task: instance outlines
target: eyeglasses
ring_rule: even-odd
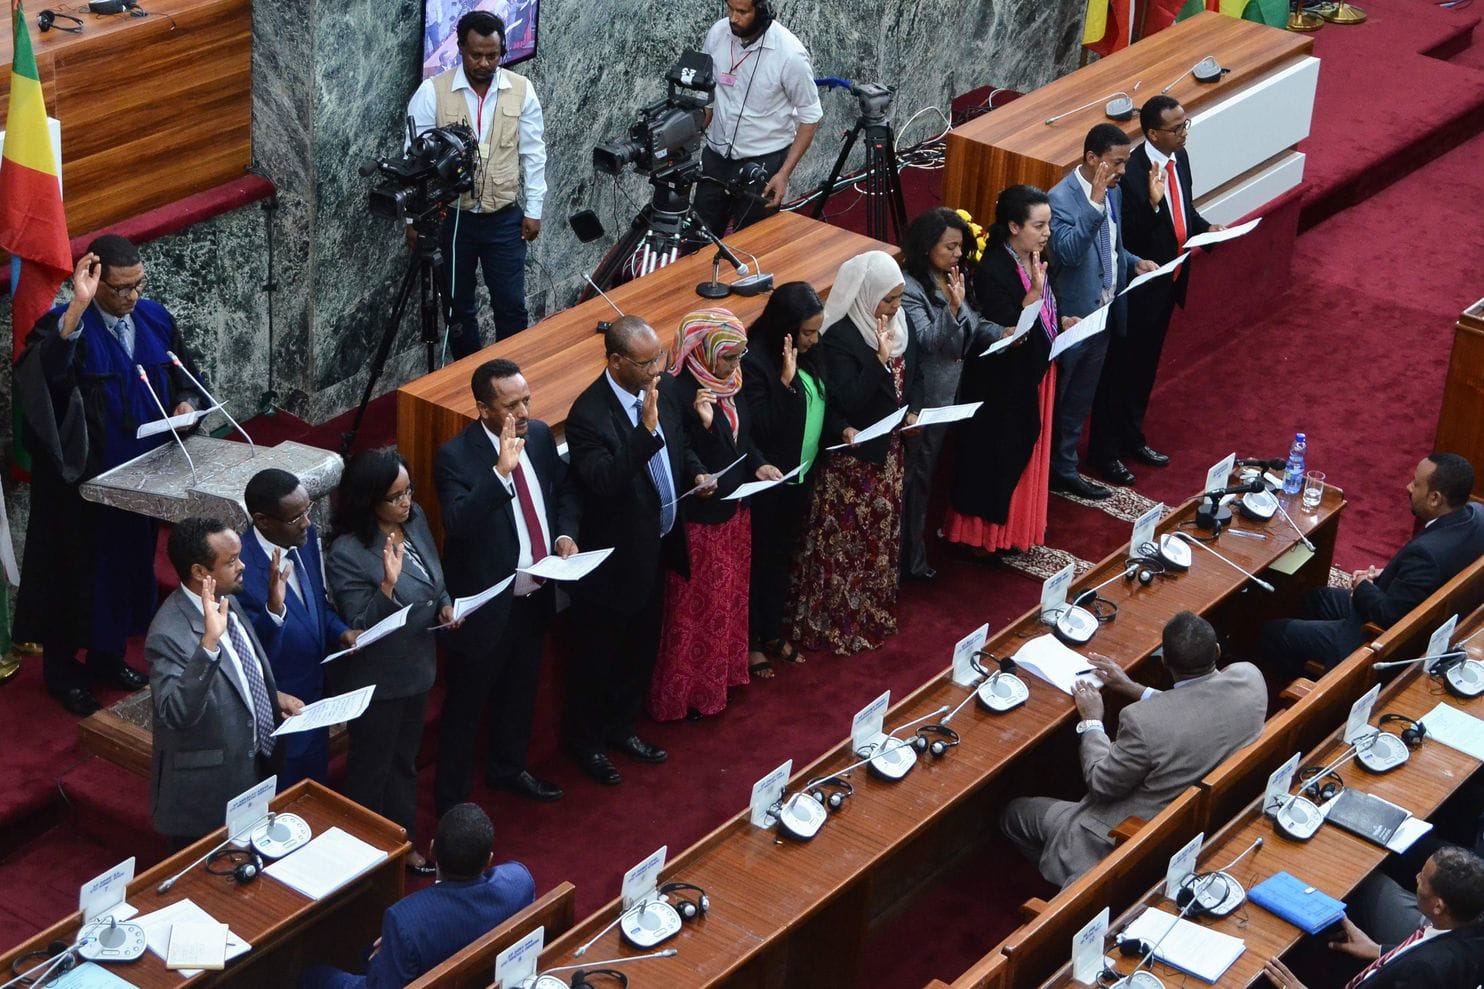
[[[725,363],[739,362],[748,353],[748,349],[745,348],[738,353],[733,355],[718,355],[716,359],[718,364]]]
[[[135,295],[142,295],[145,279],[141,279],[128,285],[119,286],[105,281],[99,283],[106,287],[114,294],[121,297],[127,297]]]
[[[1187,132],[1191,128],[1192,120],[1188,118],[1181,123],[1172,127],[1153,128],[1154,130],[1167,133],[1178,136]]]
[[[665,353],[662,351],[653,358],[647,361],[642,362],[634,359],[625,354],[619,354],[623,359],[636,367],[648,372],[652,372],[665,359]]]
[[[410,483],[408,487],[399,492],[387,495],[382,501],[391,504],[396,504],[405,501],[411,502],[415,489]]]
[[[274,519],[274,521],[282,525],[290,527],[295,527],[307,521],[313,508],[312,503],[311,506],[298,515],[290,519]]]

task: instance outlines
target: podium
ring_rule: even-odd
[[[967,209],[980,224],[990,225],[998,192],[1022,182],[1048,189],[1081,161],[1084,136],[1093,125],[1109,121],[1102,108],[1110,94],[1132,94],[1136,105],[1165,89],[1185,106],[1193,121],[1187,144],[1194,167],[1194,196],[1201,213],[1213,222],[1226,223],[1256,210],[1302,182],[1304,157],[1294,146],[1308,136],[1319,66],[1311,38],[1205,11],[951,131],[948,136],[943,199],[946,206]],[[1214,83],[1198,83],[1188,70],[1205,56],[1213,56],[1230,72]],[[1133,120],[1117,124],[1138,144],[1142,138],[1136,113]],[[1048,125],[1048,119],[1095,100],[1096,104]]]
[[[1467,458],[1476,468],[1476,478],[1471,497],[1484,502],[1484,298],[1463,311],[1456,324],[1434,446],[1434,450],[1455,452]]]

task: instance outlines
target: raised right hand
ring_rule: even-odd
[[[780,379],[785,387],[791,387],[796,374],[798,351],[792,344],[792,334],[786,334],[783,341],[781,372]]]
[[[380,586],[383,593],[389,598],[394,598],[394,589],[400,577],[404,558],[404,538],[388,536],[383,548],[384,577]]]
[[[702,388],[697,391],[693,406],[699,418],[704,429],[709,430],[714,420],[714,407],[716,400],[716,394],[707,388]]]
[[[74,300],[81,306],[90,305],[96,295],[97,287],[101,278],[101,261],[96,254],[90,252],[80,258],[72,276]]]
[[[641,413],[641,423],[651,432],[657,431],[659,423],[658,404],[658,380],[654,379],[651,383],[649,388],[645,391]]]
[[[884,316],[878,316],[876,328],[877,350],[878,359],[884,364],[889,361],[894,342],[894,329],[891,318]]]
[[[225,596],[218,602],[215,596],[216,583],[213,577],[208,576],[203,579],[201,594],[203,609],[203,622],[204,630],[201,642],[203,648],[208,652],[215,652],[219,647],[220,639],[227,632],[229,605],[228,600]]]
[[[1031,284],[1029,292],[1037,298],[1043,297],[1047,266],[1045,262],[1041,261],[1041,256],[1039,250],[1031,253],[1030,274]]]
[[[1151,208],[1158,210],[1165,193],[1165,177],[1162,169],[1151,167],[1148,178],[1148,195]]]
[[[500,441],[500,450],[496,468],[500,475],[504,478],[509,478],[518,465],[525,441],[515,434],[515,422],[513,416],[506,418],[501,430]]]
[[[281,548],[275,547],[271,561],[268,575],[267,596],[268,610],[275,615],[280,615],[284,613],[285,598],[288,581],[288,573],[283,560]]]
[[[853,427],[846,427],[842,433],[842,438],[846,444],[854,445],[855,438],[859,431]]]

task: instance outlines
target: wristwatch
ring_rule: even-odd
[[[1103,723],[1099,720],[1095,719],[1086,719],[1078,722],[1075,730],[1078,735],[1082,735],[1089,731],[1104,731]]]

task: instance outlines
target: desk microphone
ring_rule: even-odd
[[[588,283],[602,298],[608,304],[622,317],[626,315],[600,287],[586,273],[583,276]]]
[[[939,717],[950,710],[949,705],[945,704],[928,714],[890,730],[880,742],[870,744],[861,750],[857,750],[857,754],[866,753],[869,771],[878,777],[892,781],[901,780],[917,762],[917,753],[910,741],[898,738],[896,733],[913,726]]]
[[[601,967],[606,967],[657,958],[672,957],[678,954],[678,949],[671,948],[656,952],[634,956],[622,957],[588,963],[554,967],[543,971],[528,982],[522,983],[522,989],[567,989],[567,984],[552,977],[555,972],[576,971],[580,972]],[[586,984],[583,979],[573,979],[573,986]]]
[[[1261,493],[1266,490],[1261,478],[1249,481],[1244,481],[1221,488],[1205,492],[1201,495],[1202,503],[1197,507],[1196,520],[1199,527],[1206,530],[1213,530],[1219,533],[1223,527],[1231,521],[1232,515],[1230,509],[1220,503],[1227,495]]]
[[[220,843],[176,874],[161,882],[156,889],[157,894],[163,895],[168,892],[179,879],[206,861],[213,855],[231,843],[248,836],[262,823],[271,819],[274,815],[270,813],[255,820],[241,831],[234,835],[230,835]]]
[[[196,387],[205,397],[211,406],[221,411],[225,417],[231,424],[248,442],[254,456],[256,452],[256,447],[251,437],[246,432],[238,421],[227,411],[225,405],[221,403],[209,392],[205,386],[172,351],[167,350],[166,354],[173,365],[187,376]]]
[[[1114,983],[1112,989],[1140,989],[1152,983],[1162,989],[1164,984],[1149,971],[1147,979],[1138,979],[1140,972],[1145,969],[1157,949],[1169,935],[1200,901],[1201,896],[1216,877],[1223,875],[1222,870],[1206,875],[1202,884],[1193,893],[1180,911],[1175,921],[1151,944],[1146,947],[1139,962],[1130,974]],[[1258,847],[1263,843],[1260,836],[1242,855]]]
[[[1015,673],[1017,666],[1013,658],[1001,659],[981,650],[977,652],[971,661],[974,668],[987,678],[976,688],[974,694],[986,708],[997,713],[1004,713],[1027,701],[1029,694],[1027,686]],[[992,674],[978,662],[981,655],[995,660],[1000,667]]]
[[[1107,101],[1105,111],[1109,117],[1120,118],[1126,112],[1131,119],[1133,110],[1132,97],[1128,91],[1118,91],[1098,98],[1073,109],[1046,119],[1043,124],[1049,126],[1066,117],[1080,112],[1101,102]],[[1121,97],[1121,102],[1114,99]]]
[[[158,394],[154,390],[142,365],[136,364],[135,368],[137,375],[145,386],[165,420],[169,420],[171,416],[165,409]],[[183,442],[173,428],[168,431],[185,457],[194,479],[198,475],[193,461]]]
[[[1228,873],[1244,858],[1264,845],[1264,837],[1258,836],[1249,846],[1225,866],[1208,873],[1188,875],[1177,892],[1176,901],[1181,908],[1187,907],[1191,902],[1200,900],[1200,893],[1205,892],[1204,885],[1198,892],[1196,886],[1203,881],[1221,877],[1225,884],[1225,892],[1213,903],[1208,900],[1199,903],[1192,911],[1198,916],[1225,916],[1235,910],[1246,898],[1245,887]]]
[[[1294,530],[1303,545],[1311,552],[1315,551],[1314,545],[1311,541],[1299,528],[1283,506],[1281,500],[1274,499],[1278,501],[1278,506],[1277,510]]]
[[[1404,660],[1388,661],[1373,663],[1373,670],[1382,670],[1412,665],[1435,660],[1440,662],[1444,660],[1453,660],[1466,656],[1466,652],[1461,649],[1456,649],[1441,653],[1426,655],[1412,659]]]
[[[904,729],[932,719],[944,714],[950,711],[950,706],[945,704],[934,711],[917,719],[903,724],[885,733],[888,738],[894,737],[899,732]]]
[[[1260,578],[1185,532],[1178,532],[1173,534],[1190,544],[1198,547],[1211,554],[1232,568],[1241,573],[1258,586],[1269,592],[1274,592],[1275,588],[1272,584]]]
[[[581,957],[597,941],[618,925],[629,915],[637,911],[641,913],[645,912],[657,901],[652,898],[645,898],[619,913],[617,917],[600,931],[594,937],[574,951],[573,957]]]

